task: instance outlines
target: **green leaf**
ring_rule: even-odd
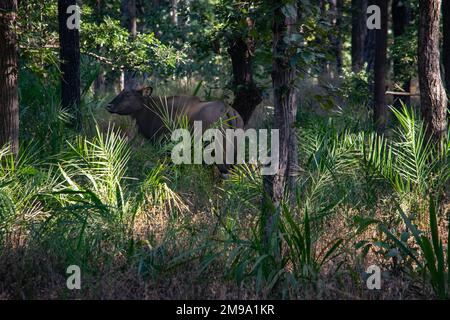
[[[419,261],[414,252],[398,239],[389,231],[387,227],[381,224],[380,227],[381,230],[395,243],[407,254],[415,261],[420,268],[423,268],[423,264]]]
[[[429,204],[429,208],[430,226],[433,245],[434,252],[437,260],[437,278],[436,280],[438,284],[440,295],[445,295],[443,291],[445,291],[445,263],[444,252],[442,243],[439,238],[439,234],[437,220],[437,215],[435,201],[432,195],[430,195]]]
[[[327,260],[339,247],[343,242],[343,239],[338,239],[328,251],[327,251],[322,260],[320,263],[320,266],[322,266]]]

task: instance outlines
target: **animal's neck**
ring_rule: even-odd
[[[132,118],[139,122],[142,118],[142,116],[145,112],[145,109],[147,108],[144,107],[133,113],[131,115]]]
[[[164,102],[165,100],[166,102],[167,97],[151,96],[149,97],[145,97],[143,98],[143,102],[144,110],[152,110],[159,109],[160,107],[165,105]]]

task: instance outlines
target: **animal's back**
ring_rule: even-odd
[[[147,106],[152,109],[156,111],[162,109],[169,110],[173,109],[178,111],[179,110],[188,109],[202,102],[198,97],[192,96],[179,96],[168,96],[170,97],[162,96],[154,96],[150,97],[147,101]]]
[[[193,115],[193,120],[198,121],[202,121],[204,129],[206,129],[212,125],[217,123],[221,118],[220,122],[224,125],[225,129],[228,128],[244,128],[244,124],[242,119],[238,112],[234,109],[226,105],[221,101],[213,101],[209,102],[204,102],[200,103],[199,107]]]
[[[221,122],[226,124],[226,127],[235,128],[244,128],[243,120],[236,110],[227,106],[221,101],[201,101],[198,97],[192,96],[175,96],[165,97],[151,96],[147,101],[142,113],[136,117],[140,128],[140,132],[149,138],[154,138],[164,133],[167,133],[165,126],[168,120],[173,121],[182,116],[186,116],[191,126],[194,124],[194,121],[202,121],[203,130],[205,130],[215,123],[221,118]]]

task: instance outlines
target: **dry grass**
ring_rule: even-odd
[[[162,268],[158,273],[143,275],[139,273],[139,260],[131,262],[119,254],[111,264],[94,263],[97,270],[82,275],[82,290],[68,291],[65,286],[66,277],[65,272],[66,264],[53,254],[35,246],[19,246],[11,242],[0,258],[0,299],[54,299],[58,298],[81,299],[254,299],[263,297],[257,295],[250,284],[239,288],[233,280],[224,277],[224,260],[217,260],[202,272],[201,253],[194,255],[199,259],[193,259],[167,269]],[[391,261],[381,258],[372,248],[364,258],[360,251],[355,249],[355,244],[362,239],[368,239],[378,236],[378,231],[373,227],[355,237],[355,228],[345,217],[349,210],[343,210],[323,225],[325,236],[317,246],[325,247],[336,238],[345,238],[342,255],[328,263],[314,283],[304,283],[301,292],[290,298],[305,299],[428,299],[435,298],[431,289],[422,279],[412,279],[403,271],[393,270]],[[206,205],[200,211],[194,211],[191,203],[191,210],[173,220],[169,211],[163,212],[149,211],[139,216],[134,231],[135,237],[143,242],[138,255],[144,257],[157,247],[163,245],[168,233],[177,230],[175,240],[169,246],[171,251],[162,257],[161,265],[171,265],[170,261],[178,255],[210,241],[216,226],[217,218]],[[365,288],[364,271],[370,264],[376,264],[383,269],[382,290],[372,291]],[[252,226],[252,217],[242,215],[242,231]],[[336,273],[336,268],[341,262],[345,266]],[[154,245],[149,244],[150,237]],[[324,248],[317,248],[319,252]]]

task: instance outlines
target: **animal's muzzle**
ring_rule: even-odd
[[[114,110],[113,109],[113,105],[111,104],[107,104],[105,108],[106,108],[106,110],[110,111],[108,112],[113,112]]]

